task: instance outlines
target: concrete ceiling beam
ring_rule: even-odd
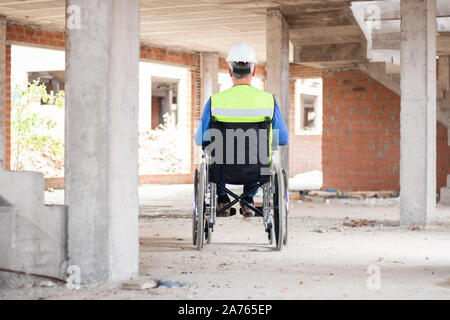
[[[400,50],[401,44],[401,33],[397,32],[381,33],[376,32],[372,34],[372,49],[377,50]],[[450,55],[450,32],[439,32],[437,39],[437,55]]]
[[[347,63],[362,62],[366,61],[366,48],[364,44],[360,43],[348,43],[344,44],[336,44],[314,45],[308,45],[294,46],[294,63],[315,63],[338,62]]]
[[[318,45],[336,43],[353,43],[362,42],[365,40],[360,31],[356,25],[347,25],[345,26],[330,27],[308,28],[290,28],[290,41],[295,45]]]

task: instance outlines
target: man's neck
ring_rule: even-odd
[[[238,79],[233,77],[232,80],[233,82],[233,86],[242,85],[251,85],[251,79],[250,77],[241,79]]]

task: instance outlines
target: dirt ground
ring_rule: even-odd
[[[290,204],[289,245],[281,252],[277,252],[268,243],[261,218],[244,219],[240,216],[218,219],[212,243],[199,252],[193,247],[191,237],[191,202],[192,186],[145,186],[140,188],[141,205],[140,220],[140,274],[142,278],[178,282],[182,287],[161,287],[139,291],[121,289],[119,283],[106,285],[91,283],[83,285],[80,290],[70,290],[63,286],[48,288],[40,287],[38,280],[27,279],[22,281],[22,289],[0,289],[0,299],[259,299],[450,299],[450,207],[438,206],[436,223],[420,230],[405,229],[398,226],[399,212],[397,199],[348,200],[338,199],[325,202],[291,200]],[[353,220],[367,219],[374,225],[357,227],[347,226]],[[61,193],[46,194],[48,203],[61,202]],[[380,270],[376,277],[367,270]],[[380,280],[378,286],[371,281],[374,277]]]

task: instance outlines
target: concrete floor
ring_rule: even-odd
[[[141,205],[140,222],[140,272],[142,276],[160,280],[177,281],[185,286],[178,288],[161,287],[142,291],[128,291],[120,289],[120,285],[89,284],[74,292],[64,287],[41,288],[37,279],[34,287],[25,282],[23,289],[0,289],[0,299],[450,299],[450,207],[438,206],[438,220],[436,224],[417,231],[400,228],[398,224],[399,212],[396,199],[386,200],[335,200],[327,203],[291,201],[289,237],[289,246],[281,252],[276,252],[270,247],[260,218],[244,219],[239,216],[218,219],[212,243],[199,252],[194,249],[191,238],[191,185],[175,186],[144,186],[140,188]],[[366,271],[374,266],[380,269],[380,288],[370,290],[367,284],[370,275]],[[344,222],[364,218],[375,221],[375,225],[355,228],[344,226]],[[47,195],[47,202],[60,202],[61,195],[59,191]]]

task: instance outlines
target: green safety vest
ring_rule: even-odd
[[[264,91],[260,90],[249,85],[236,85],[229,89],[219,93],[215,94],[211,97],[211,116],[215,117],[216,120],[222,122],[228,122],[237,123],[239,122],[248,123],[264,122],[268,116],[272,122],[274,112],[275,104],[273,95]],[[272,154],[272,123],[270,124],[269,141],[269,153]]]
[[[263,122],[267,116],[272,120],[274,112],[274,99],[273,95],[248,85],[238,85],[216,94],[211,97],[211,116],[215,117],[217,121],[224,122]]]

